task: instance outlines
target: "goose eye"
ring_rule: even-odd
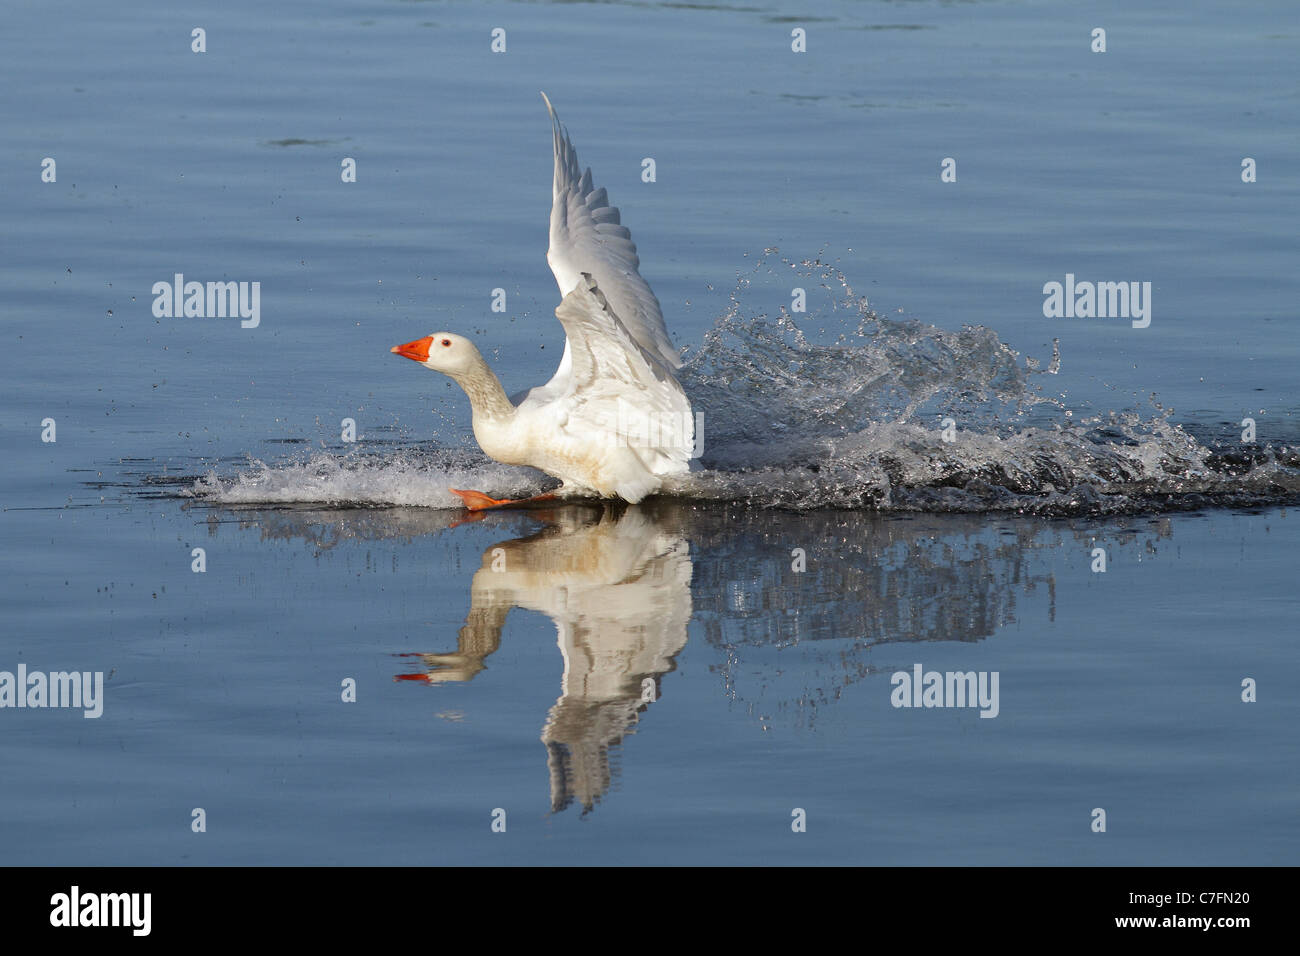
[[[452,343],[450,339],[445,338],[441,340],[441,345],[445,347],[450,347]]]

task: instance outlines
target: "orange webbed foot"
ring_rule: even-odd
[[[552,500],[558,497],[553,493],[547,493],[524,499],[495,499],[479,491],[448,488],[451,492],[461,498],[466,508],[472,512],[476,512],[496,508],[528,506],[532,503]]]

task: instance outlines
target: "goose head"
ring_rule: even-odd
[[[482,357],[475,345],[465,337],[449,332],[436,332],[431,335],[405,344],[392,347],[390,351],[419,363],[425,367],[458,378],[476,370],[484,364]]]
[[[498,378],[489,367],[476,346],[468,338],[449,332],[438,332],[423,338],[391,348],[391,352],[410,359],[429,369],[448,375],[465,391],[470,400],[476,419],[495,420],[512,418],[515,408],[507,397]]]

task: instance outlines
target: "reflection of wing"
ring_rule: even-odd
[[[692,606],[690,584],[692,573],[689,544],[680,536],[668,533],[634,506],[616,518],[614,508],[607,508],[599,521],[581,520],[587,509],[557,509],[551,512],[557,523],[530,537],[503,542],[488,549],[472,582],[471,609],[454,654],[422,655],[430,667],[429,682],[470,679],[485,667],[484,658],[497,649],[505,617],[514,606],[539,611],[554,620],[564,665],[560,697],[552,709],[541,737],[548,749],[553,809],[560,810],[576,799],[589,810],[610,784],[609,750],[631,731],[640,711],[659,696],[660,677],[674,668],[674,657],[685,645]]]
[[[671,369],[681,367],[681,359],[669,339],[658,300],[638,271],[639,259],[628,229],[620,224],[619,210],[609,204],[605,188],[593,188],[590,168],[581,173],[575,149],[544,94],[553,125],[554,165],[553,202],[547,258],[563,297],[578,286],[583,272],[592,274],[635,341]],[[566,362],[562,360],[556,379],[563,377]]]
[[[684,472],[692,453],[694,426],[689,400],[670,369],[637,341],[590,274],[584,273],[578,286],[567,295],[555,313],[566,332],[571,365],[569,391],[573,404],[563,429],[567,432],[633,449],[653,474]]]
[[[689,545],[682,537],[663,532],[636,509],[629,509],[619,521],[606,518],[581,534],[550,539],[547,560],[553,570],[544,581],[534,581],[514,593],[517,605],[545,612],[556,623],[558,644],[565,661],[562,693],[588,700],[640,700],[646,677],[656,679],[673,668],[673,657],[684,646],[691,609]]]
[[[570,580],[563,589],[532,595],[542,601],[530,604],[555,619],[558,643],[565,662],[561,696],[551,711],[541,739],[547,745],[553,811],[561,810],[575,800],[590,810],[611,784],[609,750],[631,731],[648,701],[658,699],[661,676],[674,668],[674,657],[685,645],[691,612],[689,546],[683,538],[663,533],[638,511],[629,511],[618,523],[602,522],[585,560],[595,560],[600,573],[584,585]]]

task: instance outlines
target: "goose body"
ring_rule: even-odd
[[[560,364],[550,381],[527,392],[518,403],[512,402],[475,345],[463,336],[441,331],[390,350],[452,377],[470,398],[474,436],[484,453],[502,463],[531,466],[564,481],[559,494],[616,497],[635,503],[660,489],[666,478],[687,473],[696,438],[690,403],[674,373],[682,364],[669,339],[658,301],[640,274],[636,248],[604,188],[593,187],[590,169],[580,173],[575,149],[547,99],[553,129],[554,177],[548,260],[563,299],[555,313],[567,337]],[[471,509],[516,504],[454,489]]]

